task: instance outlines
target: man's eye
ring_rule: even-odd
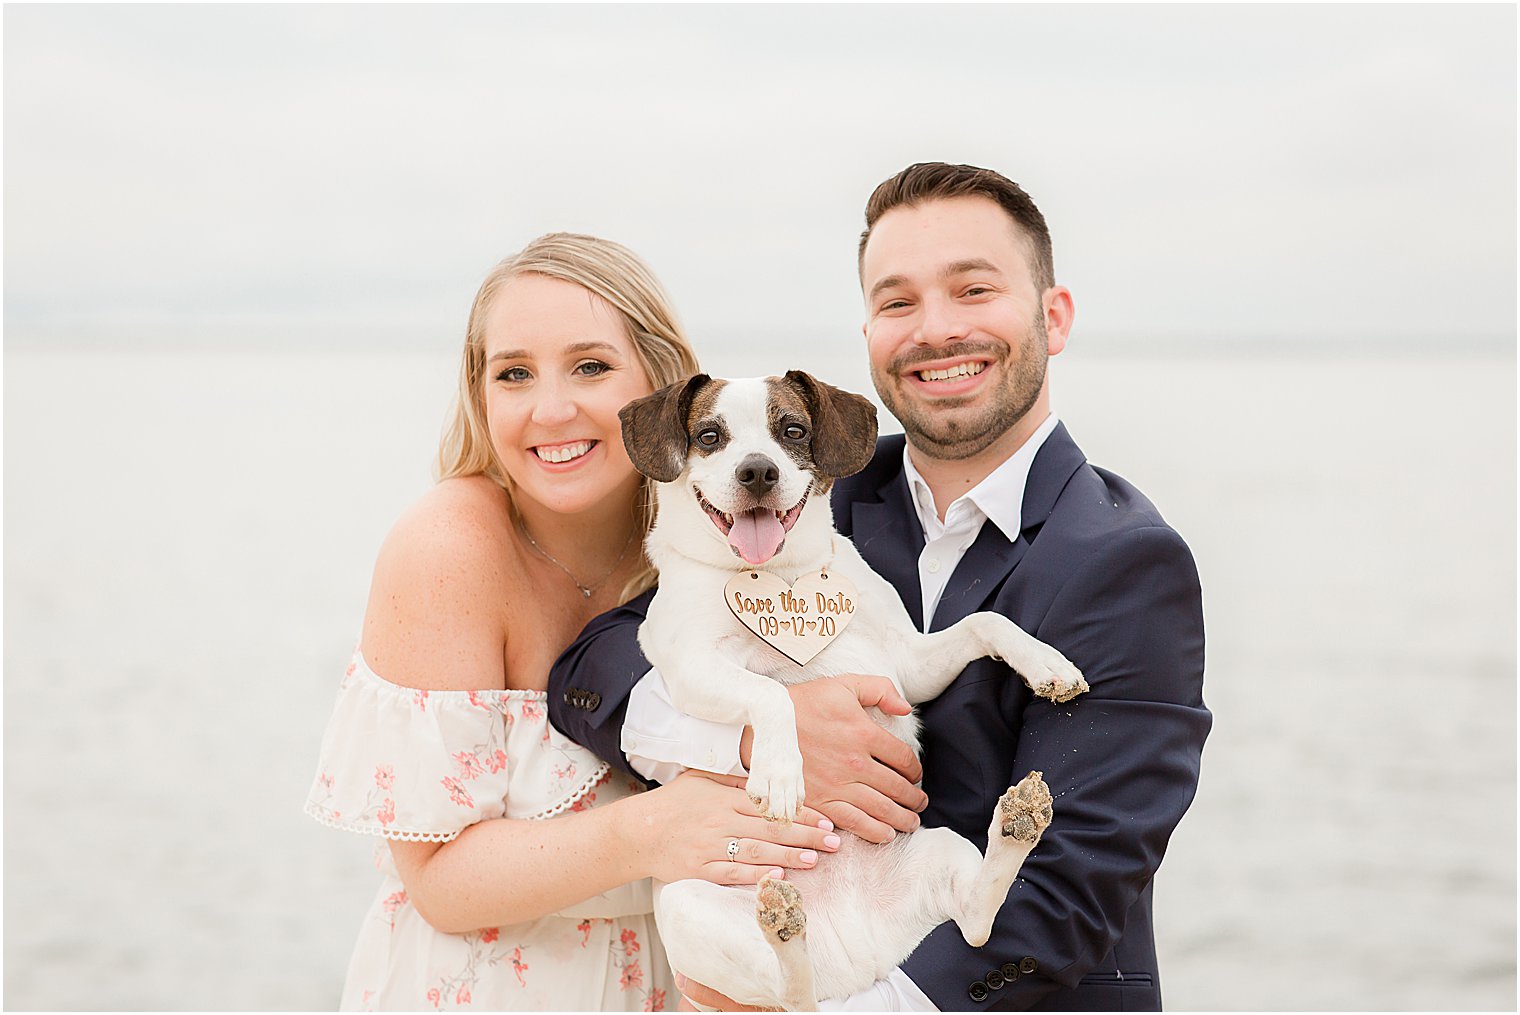
[[[965,295],[970,296],[985,294],[991,292],[990,288],[977,286],[971,288],[966,291]]]
[[[908,305],[907,301],[903,300],[894,300],[884,304],[881,308],[882,311],[900,309]]]
[[[603,362],[594,360],[589,360],[579,364],[575,367],[574,372],[583,376],[596,376],[608,371],[612,368],[607,364]]]
[[[497,380],[512,383],[524,382],[531,379],[531,374],[526,368],[519,366],[515,366],[506,368],[497,375]]]
[[[711,447],[716,445],[720,439],[720,435],[717,429],[707,429],[698,433],[696,438],[699,443],[706,447]]]
[[[783,430],[783,434],[786,439],[792,441],[803,441],[807,436],[807,431],[805,427],[797,424],[789,424]]]

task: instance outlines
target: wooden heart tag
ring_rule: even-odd
[[[823,568],[817,573],[803,575],[792,585],[770,572],[742,571],[725,585],[725,599],[730,610],[755,635],[800,665],[805,665],[840,634],[853,618],[858,596],[857,589],[849,579]]]

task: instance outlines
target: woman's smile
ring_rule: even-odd
[[[579,440],[560,444],[543,444],[530,448],[543,464],[553,466],[572,466],[579,463],[601,442],[594,440]]]

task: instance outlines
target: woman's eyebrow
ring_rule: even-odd
[[[618,349],[610,343],[598,340],[590,340],[570,344],[565,347],[565,352],[572,354],[589,351],[607,351],[616,353]],[[529,351],[521,349],[499,351],[492,355],[488,362],[493,362],[503,359],[517,359],[532,358]]]
[[[576,353],[590,351],[604,351],[617,352],[616,347],[610,343],[599,340],[590,340],[569,344],[564,350],[569,353]]]

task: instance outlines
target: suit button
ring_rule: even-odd
[[[984,979],[988,987],[994,990],[1001,989],[1005,984],[1005,979],[999,970],[993,969],[985,974]]]
[[[1019,978],[1020,972],[1019,966],[1016,963],[1011,962],[1001,965],[1000,972],[1005,982],[1011,983]]]
[[[971,983],[968,989],[968,993],[971,999],[976,1002],[984,1001],[988,997],[989,993],[987,984],[979,980]]]
[[[572,707],[582,710],[593,711],[598,707],[601,701],[600,693],[577,688],[570,688],[565,691],[564,696],[565,703]]]
[[[1032,957],[1026,956],[1020,961],[1019,966],[1020,972],[1026,975],[1035,973],[1039,967],[1038,962]]]

